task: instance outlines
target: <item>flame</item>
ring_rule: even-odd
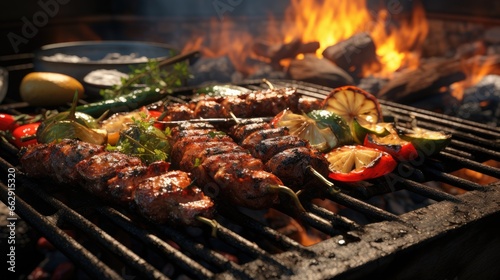
[[[209,28],[209,32],[206,34],[195,36],[186,43],[183,49],[183,52],[194,50],[199,50],[204,56],[209,58],[227,56],[231,61],[236,69],[240,72],[247,74],[254,72],[254,67],[246,65],[247,60],[251,55],[252,51],[251,49],[254,42],[254,37],[248,32],[239,32],[235,36],[235,31],[237,28],[232,20],[226,20],[220,21],[214,18],[210,20]]]
[[[423,44],[428,34],[428,25],[425,14],[424,8],[416,1],[412,10],[412,14],[410,18],[398,21],[398,26],[389,25],[389,29],[387,23],[391,23],[391,14],[386,10],[382,10],[378,13],[377,22],[370,34],[377,48],[376,52],[379,60],[382,65],[382,70],[378,73],[371,73],[373,74],[385,77],[390,77],[393,73],[401,68],[412,69],[416,69],[419,65],[420,54],[418,52],[420,48]]]
[[[453,83],[450,87],[452,96],[459,100],[462,100],[465,90],[470,87],[475,85],[480,82],[483,77],[489,74],[500,74],[500,68],[498,62],[498,56],[493,56],[487,57],[486,60],[481,59],[483,56],[478,56],[462,61],[462,70],[465,74],[466,77],[465,80]]]
[[[185,51],[197,48],[207,57],[225,56],[229,57],[238,71],[248,74],[256,70],[248,66],[248,57],[266,61],[252,54],[252,46],[257,41],[264,41],[270,43],[286,43],[299,38],[303,43],[311,42],[320,42],[320,47],[316,53],[319,58],[325,49],[360,32],[369,32],[377,48],[376,53],[380,62],[376,68],[367,65],[364,70],[365,75],[371,74],[386,77],[390,76],[393,72],[403,67],[417,67],[419,59],[418,49],[423,43],[427,35],[428,27],[423,7],[416,3],[412,7],[413,14],[406,18],[396,9],[387,7],[377,12],[368,10],[365,0],[292,0],[285,12],[283,22],[270,17],[264,34],[254,34],[235,24],[229,17],[221,21],[215,19],[211,21],[209,31],[192,39],[185,47]]]
[[[324,49],[341,41],[346,39],[355,34],[366,30],[367,24],[371,22],[371,18],[366,7],[364,0],[326,0],[321,3],[314,1],[292,0],[290,5],[285,12],[285,22],[283,30],[284,38],[284,42],[288,42],[296,38],[301,38],[303,42],[311,42],[316,41],[320,43],[320,47],[317,51],[317,55],[320,56]]]

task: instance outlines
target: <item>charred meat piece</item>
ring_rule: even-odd
[[[239,97],[240,96],[230,96],[221,101],[221,107],[222,105],[224,109],[225,107],[225,112],[229,113],[230,112],[234,113],[237,117],[242,118],[247,118],[253,116],[254,112],[253,107],[252,109],[251,105],[247,99]]]
[[[175,103],[177,104],[168,105],[164,110],[168,112],[167,116],[162,120],[166,121],[172,121],[185,120],[195,118],[195,114],[193,110],[190,106],[189,104]]]
[[[318,183],[318,179],[307,170],[309,165],[326,178],[329,172],[328,166],[328,162],[324,156],[318,151],[304,147],[298,147],[285,150],[272,157],[269,161],[265,163],[266,170],[270,171],[277,176],[288,186],[294,190],[298,190],[301,188],[305,188],[309,185]]]
[[[262,141],[266,139],[281,137],[289,134],[288,128],[284,127],[276,127],[278,128],[274,128],[259,130],[254,132],[249,135],[241,142],[241,146],[248,149],[253,149],[253,147]]]
[[[80,176],[76,169],[76,165],[81,161],[91,156],[104,152],[104,146],[97,146],[89,143],[81,142],[76,142],[76,140],[68,140],[57,143],[52,146],[50,158],[51,158],[50,163],[51,171],[57,176],[59,181],[65,183],[75,182],[80,180]]]
[[[255,123],[241,123],[231,127],[229,133],[233,138],[236,142],[241,144],[242,141],[251,134],[257,131],[263,130],[272,128],[270,124],[265,122],[259,122]]]
[[[219,103],[217,101],[211,100],[200,100],[196,105],[195,110],[194,108],[194,113],[197,118],[217,118],[226,117],[230,116],[223,106]]]
[[[133,208],[135,190],[139,183],[145,179],[163,174],[168,171],[170,164],[164,161],[152,162],[149,166],[129,166],[119,170],[116,175],[107,181],[107,186],[105,191],[109,196],[105,196],[113,202]]]
[[[98,196],[104,197],[106,196],[105,192],[108,180],[115,176],[118,171],[126,167],[136,167],[143,166],[142,162],[139,158],[131,157],[122,153],[116,152],[103,152],[85,159],[76,164],[76,169],[82,179],[81,183],[84,188],[91,193]]]
[[[174,132],[170,134],[169,140],[172,146],[178,141],[185,138],[193,136],[208,135],[210,135],[208,134],[214,130],[212,129],[195,129],[191,130],[175,131]]]
[[[59,182],[72,182],[79,179],[75,166],[80,161],[93,155],[104,151],[104,147],[100,145],[96,145],[75,140],[65,139],[58,143],[44,144],[31,146],[22,151],[20,161],[26,173],[32,177],[46,177],[49,175],[56,176]]]
[[[204,160],[202,164],[192,169],[193,177],[197,179],[198,184],[204,188],[212,190],[213,195],[223,199],[234,205],[255,209],[263,209],[268,208],[278,202],[278,191],[273,186],[283,185],[281,180],[277,177],[270,173],[262,170],[262,162],[246,154],[229,153],[210,156]]]
[[[184,149],[182,158],[179,164],[179,168],[184,170],[188,170],[194,165],[203,161],[207,157],[212,155],[216,155],[226,153],[246,153],[246,151],[235,143],[229,142],[219,143],[221,142],[194,142],[185,146]]]
[[[269,161],[273,156],[281,152],[291,148],[302,147],[311,148],[309,142],[297,136],[293,135],[284,135],[286,136],[265,139],[258,143],[250,150],[252,155],[257,158],[262,160],[264,163]]]
[[[182,138],[175,142],[172,146],[170,158],[173,166],[177,169],[177,164],[179,164],[182,159],[183,152],[185,151],[184,147],[191,143],[198,142],[196,143],[203,142],[233,142],[232,138],[226,135],[215,134],[208,132],[207,134],[197,135]]]
[[[180,171],[172,171],[161,175],[148,178],[139,183],[135,191],[134,200],[138,210],[143,216],[155,222],[161,223],[172,222],[176,224],[191,225],[196,225],[197,221],[196,216],[203,216],[211,219],[215,208],[213,201],[202,192],[198,187],[194,186],[187,173]]]

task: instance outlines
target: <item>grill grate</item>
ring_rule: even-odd
[[[311,202],[309,197],[302,198],[307,213],[299,215],[284,207],[275,209],[325,234],[330,237],[308,248],[255,218],[256,213],[221,204],[216,220],[220,224],[214,237],[208,227],[196,228],[175,228],[150,224],[133,213],[104,203],[68,186],[53,187],[48,181],[34,182],[17,170],[16,213],[50,241],[65,255],[92,278],[115,279],[134,276],[138,279],[168,279],[184,275],[196,279],[223,279],[322,278],[354,279],[367,276],[383,276],[387,279],[409,276],[424,278],[451,278],[476,274],[486,280],[491,273],[500,273],[493,261],[499,257],[499,233],[493,227],[500,215],[500,184],[498,180],[485,186],[449,173],[464,168],[499,179],[500,169],[482,163],[488,160],[499,161],[500,129],[381,100],[385,115],[399,122],[410,122],[414,115],[421,127],[452,132],[453,139],[449,147],[437,156],[424,161],[401,164],[390,176],[354,185],[339,185],[343,192],[325,197],[364,218],[332,212]],[[381,207],[372,200],[401,191],[407,191],[432,201],[430,205],[402,213],[395,213]],[[276,86],[294,86],[304,95],[321,98],[330,92],[329,88],[300,82],[279,80],[271,82]],[[4,142],[0,160],[3,174],[17,165],[15,148]],[[429,181],[441,182],[465,190],[465,194],[455,196],[429,185]],[[250,89],[260,89],[267,86],[260,81],[251,81],[241,84]],[[7,202],[8,188],[3,182],[0,186],[2,201]],[[239,263],[228,260],[224,253],[237,255]],[[64,232],[68,229],[78,232],[76,239]],[[459,251],[464,242],[469,243],[465,251]],[[480,256],[482,263],[469,261]],[[433,255],[442,256],[444,251],[446,256],[438,259]],[[451,258],[452,253],[462,258]]]

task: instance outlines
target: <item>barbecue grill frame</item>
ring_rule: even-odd
[[[328,198],[369,216],[374,222],[363,225],[303,201],[308,213],[301,217],[307,223],[331,235],[331,238],[309,247],[305,247],[231,208],[221,211],[231,221],[242,221],[259,235],[273,240],[283,253],[271,254],[223,225],[218,228],[218,238],[251,256],[253,261],[240,265],[231,262],[201,243],[184,239],[183,231],[165,226],[146,224],[146,229],[137,224],[134,215],[86,195],[82,197],[84,203],[64,202],[51,190],[40,188],[43,182],[35,182],[17,170],[16,213],[49,240],[63,253],[93,278],[114,279],[124,277],[123,272],[104,263],[90,250],[62,230],[70,224],[107,248],[130,269],[142,278],[167,279],[164,274],[90,220],[88,212],[110,221],[168,258],[193,278],[238,279],[272,279],[276,278],[295,279],[355,279],[378,276],[388,279],[459,279],[477,277],[488,279],[500,274],[500,270],[494,261],[500,258],[500,235],[495,225],[500,217],[500,182],[482,186],[448,173],[464,166],[499,179],[499,169],[481,164],[486,159],[500,160],[498,149],[500,138],[500,129],[407,106],[380,100],[383,107],[399,121],[407,122],[415,115],[424,127],[451,130],[454,136],[452,144],[434,160],[415,166],[415,172],[406,176],[395,174],[389,177],[391,184],[358,185]],[[366,203],[364,199],[400,189],[406,189],[437,201],[433,204],[401,215],[396,215]],[[276,86],[294,86],[311,96],[322,97],[330,88],[295,81],[271,80]],[[468,190],[464,195],[454,196],[428,186],[422,183],[434,179]],[[0,158],[3,172],[15,165],[15,157]],[[260,81],[248,81],[240,84],[254,90],[267,86]],[[187,253],[179,251],[161,238],[166,236],[180,245]],[[7,202],[8,189],[3,182],[0,186],[1,201]],[[211,270],[191,258],[210,262]],[[15,153],[15,148],[4,142],[3,148]],[[447,167],[443,162],[454,164]]]

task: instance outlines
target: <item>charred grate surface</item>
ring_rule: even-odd
[[[301,197],[307,213],[298,216],[285,207],[276,210],[323,234],[326,239],[307,247],[272,227],[258,217],[262,214],[221,204],[216,220],[219,224],[215,237],[209,227],[191,228],[173,228],[166,225],[154,225],[123,209],[105,203],[82,193],[72,186],[54,186],[48,181],[32,181],[16,169],[16,213],[50,241],[80,269],[95,279],[115,279],[131,277],[138,279],[164,279],[184,277],[195,279],[355,279],[378,276],[388,279],[420,278],[446,279],[479,277],[484,280],[500,274],[495,262],[499,257],[500,237],[497,227],[500,214],[500,169],[483,163],[489,160],[499,161],[500,129],[386,101],[380,100],[386,117],[399,123],[411,122],[416,117],[419,126],[435,130],[447,131],[453,134],[451,145],[435,157],[399,165],[393,173],[383,178],[351,185],[338,184],[342,192],[330,195],[324,199],[340,205],[345,211],[334,212],[312,201],[312,197]],[[293,81],[277,80],[271,82],[277,87],[292,86],[305,96],[324,98],[332,89],[311,84]],[[415,208],[395,211],[388,196],[396,196],[401,193],[414,195],[432,202]],[[0,164],[5,178],[9,168],[17,168],[16,149],[7,143],[2,143]],[[485,186],[451,173],[465,168],[497,180]],[[444,183],[463,191],[461,195],[452,195],[431,183]],[[251,89],[267,88],[267,84],[260,81],[249,81],[241,85]],[[7,204],[8,185],[0,183],[1,200]],[[67,229],[77,233],[75,237],[67,234]],[[177,93],[181,95],[191,93],[187,90]]]

